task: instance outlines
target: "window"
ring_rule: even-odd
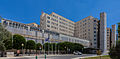
[[[96,41],[96,39],[93,40]]]
[[[53,15],[53,17],[58,18],[58,16]]]
[[[84,24],[83,25],[84,27]]]
[[[51,17],[47,16],[48,19],[51,19],[49,18]]]
[[[93,25],[96,26],[96,24]]]
[[[61,18],[58,19],[63,20]]]
[[[90,31],[90,29],[87,30]]]
[[[81,22],[80,23],[81,25]]]
[[[49,23],[51,22],[47,20],[47,23]]]
[[[50,19],[57,22],[59,21],[53,18]]]
[[[96,20],[93,21],[96,22]]]
[[[93,36],[96,37],[96,35]]]
[[[96,31],[93,32],[96,33]]]
[[[47,27],[50,27],[50,25],[47,25]]]
[[[90,25],[87,26],[90,27]]]
[[[96,27],[93,28],[96,29]]]

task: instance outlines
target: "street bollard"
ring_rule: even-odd
[[[37,59],[37,53],[36,55],[36,59]]]
[[[46,59],[46,53],[45,55],[45,59]]]

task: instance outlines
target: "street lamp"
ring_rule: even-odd
[[[40,45],[39,50],[40,48],[40,52],[41,54],[41,49],[42,49]]]
[[[70,49],[68,49],[69,52],[67,53],[71,53]]]
[[[65,45],[65,49],[66,51],[66,46]],[[66,53],[68,52],[64,52]]]
[[[21,46],[22,44],[22,56],[23,54],[23,50],[24,44],[22,42]]]

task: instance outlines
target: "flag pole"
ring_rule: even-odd
[[[52,43],[52,55],[53,53],[53,41]]]
[[[49,44],[47,40],[48,46],[48,55],[49,53]]]
[[[45,39],[43,39],[44,41],[43,45],[44,49],[44,56],[45,54]],[[44,30],[42,30],[42,38],[44,38]]]
[[[55,42],[55,55],[56,53],[56,40]]]

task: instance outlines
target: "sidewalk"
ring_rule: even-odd
[[[79,59],[86,58],[93,57],[97,57],[98,55],[92,55],[94,56],[89,56],[81,57],[71,58],[74,59]],[[106,56],[104,55],[99,55],[101,56]]]
[[[84,58],[93,57],[97,57],[99,55],[95,55],[91,56],[87,56],[83,57],[71,58],[74,59],[79,59]]]
[[[35,54],[31,54],[30,56],[25,55],[23,56],[11,57],[0,57],[0,59],[5,59],[14,58],[18,58],[31,57],[35,57],[36,56]],[[46,55],[47,56],[69,56],[74,54],[55,54],[57,55],[53,54],[49,54],[51,55]],[[42,57],[46,56],[43,54],[39,55],[37,55],[38,57]]]

